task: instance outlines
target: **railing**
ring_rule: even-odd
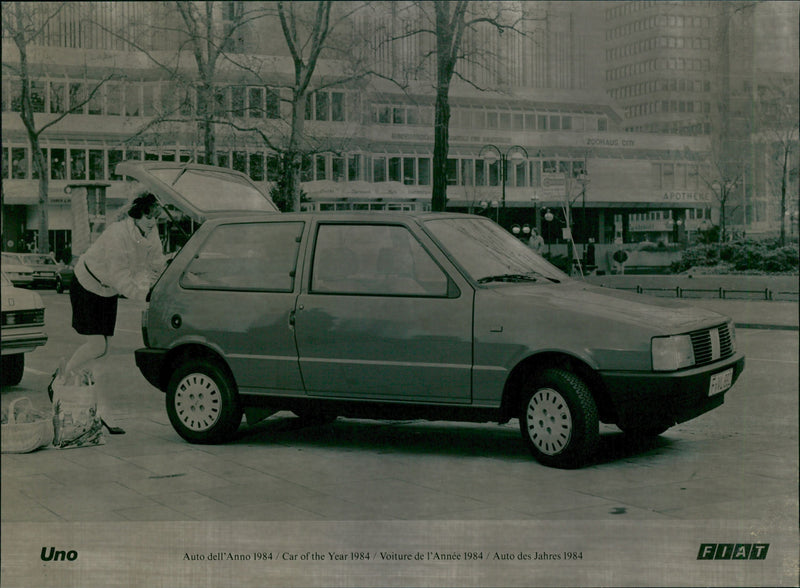
[[[732,289],[722,287],[716,288],[687,288],[679,286],[666,288],[652,287],[644,287],[640,285],[633,287],[618,287],[608,284],[600,284],[601,286],[636,292],[640,294],[651,294],[664,297],[673,295],[678,298],[716,297],[720,299],[761,299],[769,301],[778,300],[797,301],[800,297],[800,291],[774,291],[768,288],[754,290]]]

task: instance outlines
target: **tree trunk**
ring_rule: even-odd
[[[785,246],[786,240],[785,220],[786,218],[786,195],[787,187],[788,159],[789,149],[788,144],[783,146],[783,162],[781,184],[780,226],[780,238],[779,242],[781,247]]]
[[[48,212],[49,194],[49,172],[46,159],[42,151],[39,146],[39,140],[38,136],[29,136],[29,140],[32,148],[33,164],[33,170],[39,174],[38,187],[39,225],[38,232],[39,236],[38,241],[37,252],[46,254],[50,253],[49,230],[49,216]]]
[[[200,128],[203,135],[204,155],[204,162],[209,165],[217,165],[217,161],[215,149],[215,137],[213,125],[214,103],[213,87],[210,83],[206,82],[198,87],[197,97],[198,99],[198,114],[200,121]]]
[[[291,203],[291,211],[300,211],[301,197],[301,169],[302,163],[299,145],[304,133],[304,121],[307,96],[305,93],[295,95],[292,105],[292,126],[286,156],[288,164],[284,170],[288,201]]]
[[[449,131],[450,109],[448,96],[449,90],[449,84],[439,84],[437,91],[435,109],[434,146],[433,161],[433,180],[431,210],[436,211],[445,211],[447,203],[447,164],[449,145]]]

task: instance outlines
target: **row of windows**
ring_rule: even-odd
[[[604,116],[590,116],[564,115],[531,111],[517,111],[482,108],[456,108],[451,109],[451,125],[455,128],[512,130],[564,130],[587,131],[608,131],[608,119]],[[380,124],[405,125],[419,125],[430,126],[433,122],[434,112],[432,107],[375,105],[372,112],[372,122]]]
[[[707,122],[700,123],[694,122],[687,124],[686,121],[674,121],[670,122],[659,122],[640,125],[633,125],[629,127],[625,127],[625,132],[637,132],[667,134],[686,136],[699,136],[711,134],[711,124]]]
[[[365,181],[374,183],[399,182],[408,185],[429,186],[432,180],[432,156],[377,155],[356,153],[344,155],[320,154],[303,156],[301,166],[301,182],[328,180],[339,182]],[[114,171],[118,163],[124,160],[167,161],[194,162],[202,155],[190,149],[162,149],[141,147],[122,149],[70,147],[66,148],[48,148],[43,150],[52,180],[123,180]],[[576,177],[586,172],[583,160],[531,160],[518,162],[509,161],[506,170],[506,184],[511,187],[541,186],[541,173],[566,173]],[[451,185],[478,186],[501,186],[501,162],[466,157],[447,159],[447,183]],[[255,181],[277,181],[280,169],[278,155],[258,151],[222,151],[217,151],[218,165],[248,174]],[[12,146],[2,148],[2,177],[13,179],[39,179],[32,168],[29,148]]]
[[[660,49],[668,49],[672,48],[681,49],[710,49],[711,45],[711,39],[704,37],[686,37],[661,36],[650,38],[627,44],[623,46],[609,49],[606,50],[606,59],[610,61],[636,55],[645,52]]]
[[[134,82],[130,83],[108,82],[101,84],[95,80],[49,80],[37,79],[30,82],[30,94],[34,112],[58,114],[73,111],[77,114],[141,117],[150,117],[162,112],[177,110],[184,116],[191,116],[196,110],[196,91],[170,82]],[[214,94],[214,115],[220,117],[278,118],[280,114],[279,96],[267,87],[235,85],[218,87]],[[4,77],[2,85],[2,111],[20,112],[22,102],[20,81]]]
[[[616,99],[621,99],[651,94],[659,91],[664,92],[694,92],[698,93],[711,91],[711,82],[707,80],[696,80],[680,78],[673,78],[671,79],[663,79],[653,80],[625,86],[613,89],[609,92],[612,97]]]
[[[655,182],[655,187],[659,189],[692,190],[696,190],[705,187],[700,175],[700,166],[694,164],[672,163],[653,163],[652,166]]]
[[[640,213],[634,213],[629,215],[629,220],[633,222],[638,222],[658,220],[668,220],[673,218],[673,211],[671,210],[651,211]],[[692,220],[699,219],[711,219],[711,208],[699,208],[697,209],[691,208],[685,210],[685,213],[688,218]]]
[[[658,28],[668,27],[677,28],[695,28],[708,30],[711,25],[711,21],[710,17],[696,16],[672,15],[654,15],[610,29],[606,31],[606,40],[610,40],[621,37],[627,36],[637,32]]]
[[[619,79],[625,79],[633,75],[656,71],[667,71],[671,70],[680,71],[710,71],[710,59],[669,58],[657,58],[606,70],[606,81],[611,81]]]
[[[625,108],[625,117],[629,118],[657,113],[697,113],[710,114],[710,103],[706,102],[681,101],[673,100],[664,100],[662,101],[656,101],[634,105]]]
[[[637,12],[657,6],[662,7],[668,4],[668,2],[661,0],[640,0],[635,2],[623,2],[619,5],[605,11],[605,16],[607,20],[609,20]]]

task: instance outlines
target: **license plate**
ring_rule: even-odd
[[[720,373],[711,376],[709,388],[709,397],[722,392],[723,392],[732,386],[733,368],[732,368]]]

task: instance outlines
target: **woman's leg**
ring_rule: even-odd
[[[89,362],[102,357],[108,352],[108,338],[103,335],[88,335],[85,343],[76,350],[65,366],[65,373],[75,372]]]

